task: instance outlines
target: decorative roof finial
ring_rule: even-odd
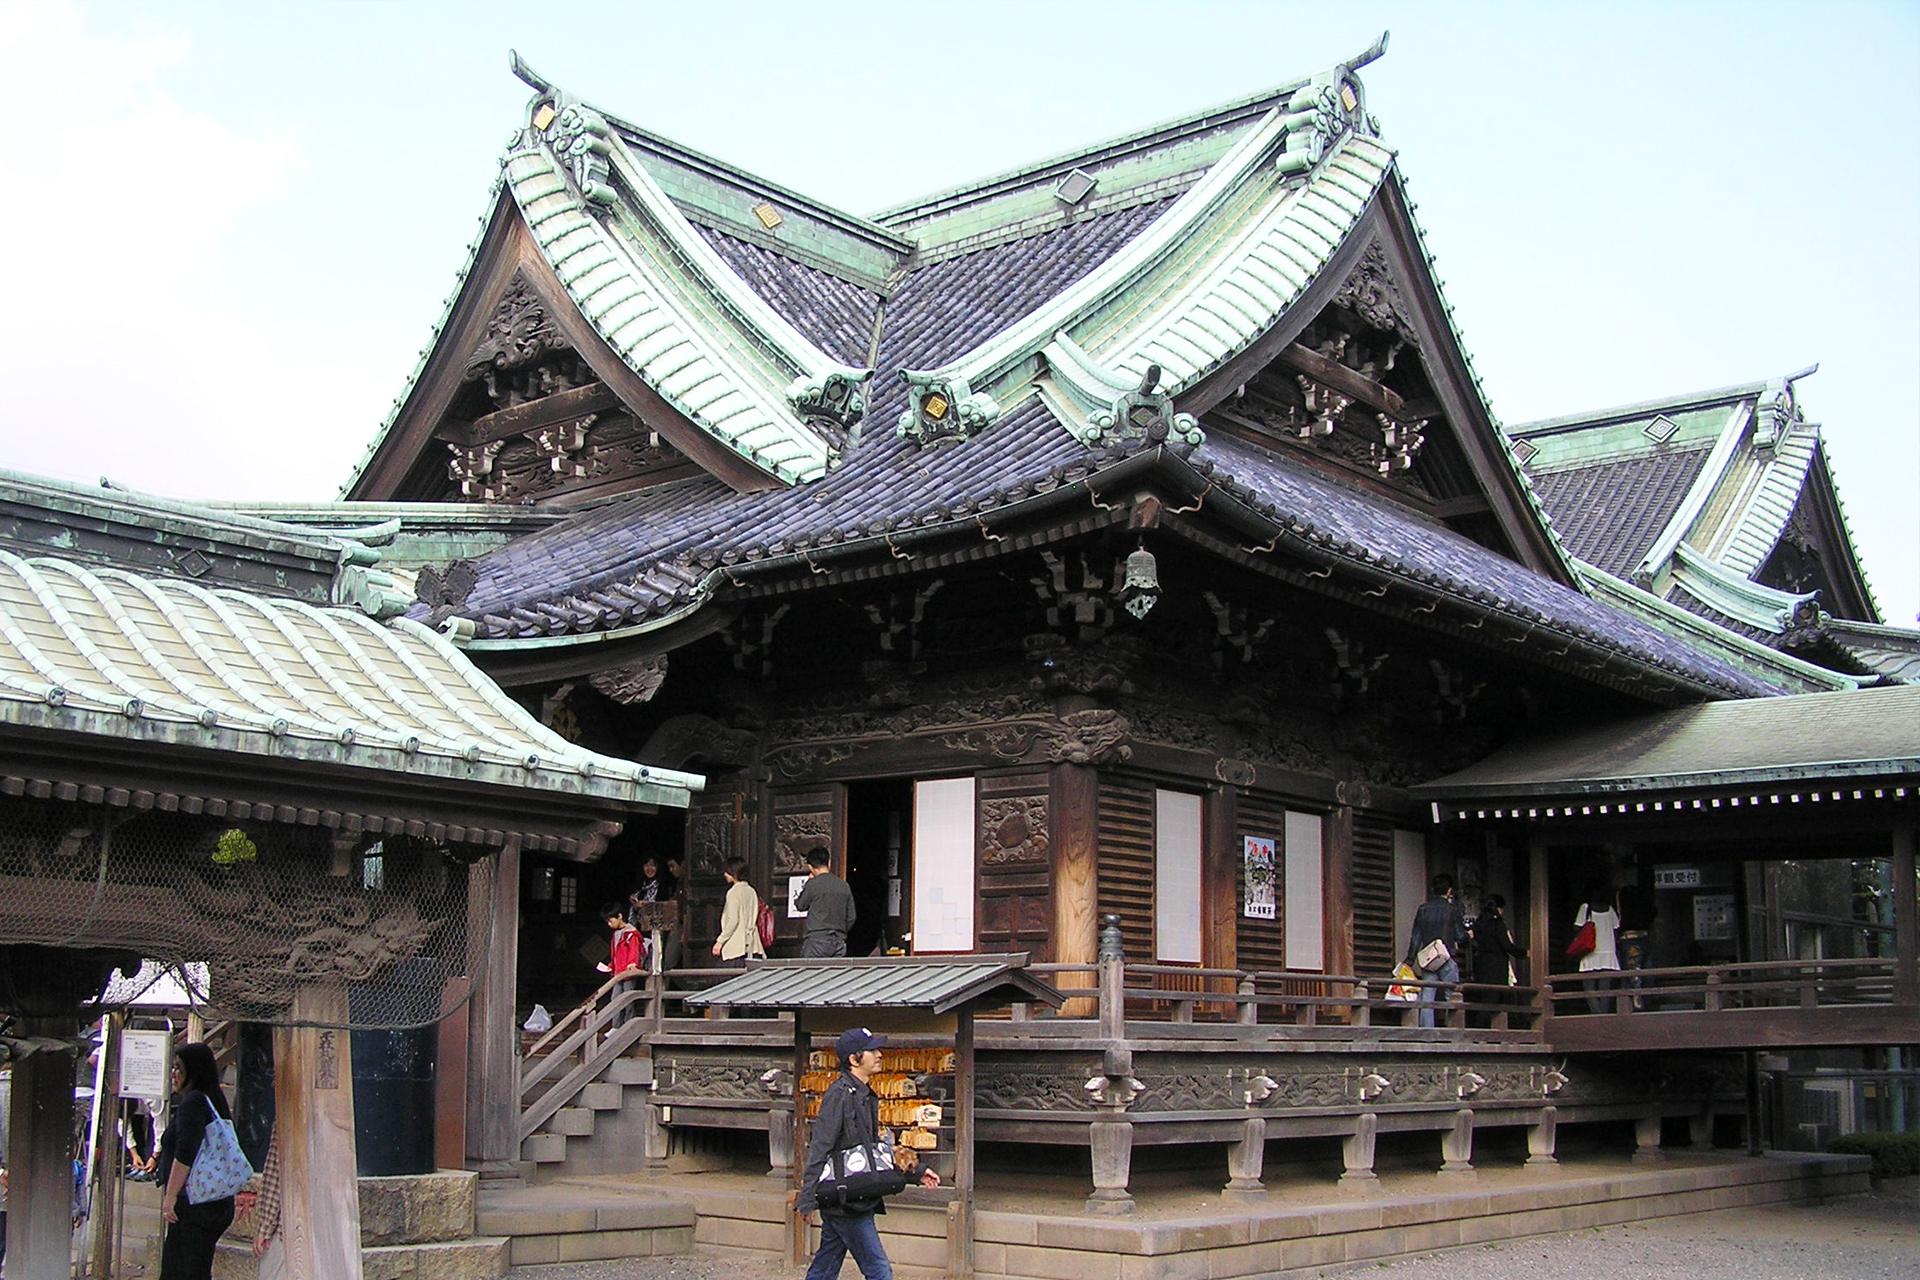
[[[552,82],[534,71],[515,50],[510,50],[510,67],[512,74],[537,92],[544,93],[550,92],[553,87]]]

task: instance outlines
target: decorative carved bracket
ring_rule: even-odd
[[[612,700],[623,705],[634,705],[648,701],[658,692],[667,675],[669,660],[667,655],[661,654],[593,673],[588,679],[594,689]]]

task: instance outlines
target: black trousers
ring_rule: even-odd
[[[210,1280],[217,1242],[235,1217],[235,1200],[230,1197],[197,1205],[186,1204],[183,1196],[176,1203],[177,1222],[168,1225],[163,1246],[158,1280]]]

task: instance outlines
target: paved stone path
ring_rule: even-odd
[[[1369,1265],[1344,1272],[1397,1280],[1648,1280],[1911,1280],[1920,1274],[1920,1179],[1906,1179],[1870,1194],[1837,1200],[1823,1205],[1783,1205],[1720,1211],[1469,1248],[1384,1265]],[[637,1259],[512,1269],[509,1280],[793,1280],[801,1271],[738,1257],[699,1254],[686,1257]],[[859,1273],[849,1264],[842,1273],[851,1278]]]

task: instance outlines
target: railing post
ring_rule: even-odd
[[[1721,993],[1719,989],[1722,979],[1718,969],[1708,972],[1705,981],[1705,990],[1703,994],[1703,1009],[1708,1012],[1716,1012],[1722,1009]]]
[[[1099,976],[1099,1009],[1101,1037],[1108,1040],[1124,1039],[1124,950],[1119,916],[1113,913],[1103,917],[1098,954]]]
[[[1237,1020],[1240,1025],[1254,1025],[1258,1022],[1257,981],[1253,974],[1243,974],[1237,985],[1240,1001],[1237,1008]]]
[[[1355,1004],[1351,1016],[1351,1024],[1357,1027],[1370,1027],[1372,1008],[1368,981],[1359,979],[1353,986]]]

